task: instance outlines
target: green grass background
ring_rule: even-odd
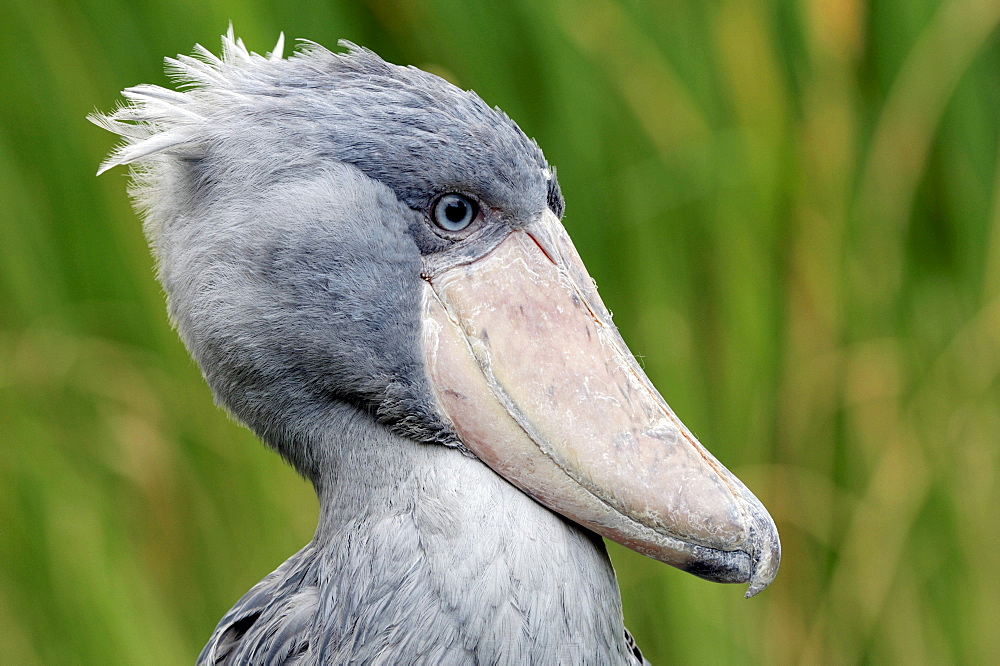
[[[772,587],[748,602],[738,587],[713,585],[614,546],[628,624],[653,663],[998,663],[1000,654],[1000,53],[999,0],[673,0],[338,2],[5,0],[0,12],[0,664],[189,664],[230,603],[311,537],[317,506],[307,485],[218,409],[168,323],[138,222],[125,197],[126,171],[93,176],[115,139],[83,120],[95,108],[111,110],[128,84],[166,82],[161,59],[203,44],[215,50],[230,19],[251,49],[269,51],[280,32],[330,45],[347,37],[392,60],[436,71],[506,110],[556,163],[568,206],[565,222],[625,337],[671,405],[708,447],[757,493],[777,521],[785,549],[781,571]]]

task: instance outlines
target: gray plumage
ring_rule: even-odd
[[[438,446],[416,446],[345,407],[334,419],[347,427],[329,442],[340,449],[351,480],[338,479],[321,498],[321,517],[314,541],[252,590],[224,617],[200,659],[205,664],[292,663],[301,649],[304,663],[369,663],[598,664],[628,663],[617,585],[601,539],[541,507],[476,460]]]
[[[143,85],[124,92],[130,105],[92,120],[127,139],[102,167],[133,163],[133,197],[142,213],[173,323],[202,370],[218,402],[314,483],[322,509],[314,540],[251,590],[224,616],[198,660],[204,664],[382,663],[611,664],[637,660],[624,630],[615,575],[600,538],[538,504],[466,452],[434,404],[419,348],[419,284],[424,260],[455,243],[426,229],[427,207],[443,192],[475,195],[498,225],[517,228],[549,209],[561,217],[564,204],[553,172],[539,150],[510,119],[475,96],[420,70],[387,64],[371,52],[348,44],[344,55],[310,44],[288,59],[251,54],[229,33],[220,59],[199,47],[198,56],[167,61],[184,92]]]

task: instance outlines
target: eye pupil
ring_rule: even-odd
[[[470,226],[477,216],[478,210],[476,203],[466,196],[455,193],[450,193],[439,198],[432,208],[431,215],[434,223],[443,230],[450,232],[460,232]]]
[[[467,215],[467,207],[465,203],[461,201],[452,201],[454,202],[449,202],[445,209],[445,215],[448,220],[452,222],[460,222]]]

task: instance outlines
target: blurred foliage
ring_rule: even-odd
[[[568,203],[566,223],[625,336],[664,395],[708,447],[752,487],[777,520],[785,550],[775,585],[749,602],[736,587],[712,585],[615,547],[628,624],[653,663],[1000,663],[1000,450],[1000,49],[998,0],[676,0],[523,0],[491,4],[454,0],[289,3],[91,0],[9,0],[0,6],[0,433],[0,663],[189,664],[230,603],[310,538],[317,509],[309,487],[219,410],[168,324],[137,219],[125,199],[125,170],[92,177],[114,140],[82,119],[93,108],[110,110],[127,84],[164,82],[162,56],[190,52],[195,41],[215,49],[230,19],[251,49],[267,52],[281,30],[331,46],[344,37],[374,49],[389,60],[430,68],[507,110],[556,164]]]

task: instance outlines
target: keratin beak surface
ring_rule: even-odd
[[[443,269],[426,280],[423,297],[423,347],[438,404],[467,448],[502,476],[551,509],[596,532],[634,550],[707,579],[720,582],[749,583],[748,596],[756,594],[774,580],[780,558],[780,544],[774,522],[754,495],[704,448],[675,415],[645,375],[622,340],[560,221],[548,211],[526,228],[513,231],[481,259]]]

